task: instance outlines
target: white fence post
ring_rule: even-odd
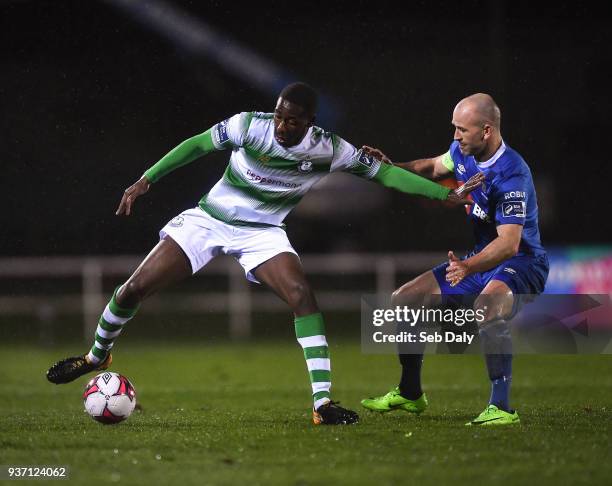
[[[395,260],[388,257],[379,257],[376,262],[376,290],[378,295],[390,295],[395,288],[396,284],[395,282],[396,272]]]
[[[85,341],[91,341],[96,329],[99,316],[102,313],[104,302],[102,287],[102,268],[100,264],[97,260],[86,260],[82,267],[82,280],[83,292],[82,297],[83,319],[83,329]]]
[[[230,337],[233,339],[246,339],[250,337],[252,324],[251,307],[251,292],[242,267],[236,264],[228,265],[229,290],[230,290],[228,298],[229,308]]]

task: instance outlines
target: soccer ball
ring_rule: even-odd
[[[134,410],[136,403],[136,393],[134,387],[127,378],[119,374],[112,372],[104,372],[99,374],[87,383],[83,395],[85,410],[93,419],[104,424],[113,424],[118,423],[128,418]]]

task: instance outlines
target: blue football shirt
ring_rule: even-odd
[[[475,251],[480,251],[498,236],[496,226],[506,224],[518,224],[523,226],[521,241],[518,255],[539,255],[547,253],[541,243],[538,225],[538,207],[536,194],[530,169],[520,154],[503,143],[495,154],[487,161],[479,162],[471,155],[463,155],[460,150],[458,141],[454,141],[444,158],[444,165],[453,172],[459,184],[465,183],[472,175],[482,171],[485,175],[485,182],[470,195],[475,204],[467,208],[468,218],[472,221],[476,244]]]

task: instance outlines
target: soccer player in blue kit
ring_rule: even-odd
[[[477,246],[467,255],[459,259],[452,251],[448,251],[448,260],[405,284],[393,293],[392,302],[415,305],[427,304],[427,296],[441,295],[441,299],[460,302],[463,296],[476,296],[472,306],[485,317],[478,324],[488,373],[492,386],[489,402],[484,411],[466,425],[502,425],[519,423],[518,413],[510,407],[509,398],[512,375],[512,340],[507,322],[517,313],[522,294],[540,294],[544,290],[549,268],[546,252],[540,241],[537,200],[530,169],[520,154],[505,144],[500,131],[501,113],[495,101],[488,94],[478,93],[459,101],[453,112],[454,139],[448,152],[439,156],[395,165],[434,180],[454,175],[460,185],[480,171],[485,174],[485,182],[471,194],[474,204],[466,207],[473,227]],[[385,395],[361,400],[366,409],[382,412],[401,410],[419,414],[427,408],[427,398],[421,388],[421,370],[424,354],[399,354],[402,371],[399,385]],[[380,150],[364,147],[370,154],[391,162]]]

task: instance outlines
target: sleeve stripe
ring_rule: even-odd
[[[450,153],[450,151],[447,151],[442,157],[442,162],[443,164],[449,171],[454,172],[454,162]]]

